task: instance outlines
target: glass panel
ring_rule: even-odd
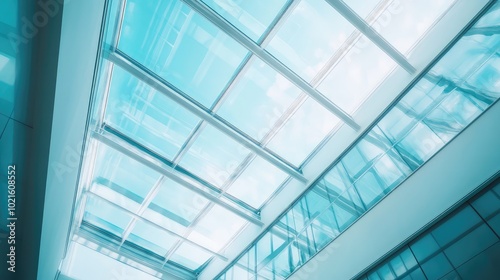
[[[212,127],[207,125],[201,132],[195,142],[181,160],[180,165],[189,171],[218,187],[222,187],[229,177],[249,153],[249,150],[244,147],[221,132]]]
[[[421,265],[421,267],[423,270],[428,279],[429,280],[435,280],[439,279],[445,275],[453,269],[453,268],[446,257],[443,253],[439,253],[439,254],[435,256]]]
[[[220,206],[214,205],[210,211],[198,222],[194,228],[193,232],[189,235],[189,239],[205,247],[217,252],[223,248],[230,240],[234,238],[239,231],[248,223],[242,218]],[[221,217],[225,217],[222,220]]]
[[[207,199],[191,191],[179,184],[169,179],[165,179],[153,201],[149,208],[155,209],[155,206],[165,210],[170,214],[168,217],[186,226],[190,224],[200,212],[208,203]]]
[[[329,194],[330,200],[334,201],[333,200],[344,192],[347,191],[345,190],[353,184],[349,179],[342,163],[338,163],[329,172],[325,174],[323,180],[319,182],[324,185]]]
[[[334,54],[345,42],[354,30],[353,26],[324,1],[320,0],[303,0],[297,6],[268,45],[267,50],[305,80],[310,81],[314,78],[323,67],[330,67],[326,64]]]
[[[299,253],[299,249],[296,246],[294,242],[287,247],[266,266],[267,269],[278,275],[286,278],[299,266],[301,262]]]
[[[114,234],[117,236],[121,236],[124,230],[131,221],[132,220],[132,216],[120,209],[108,203],[96,198],[91,197],[87,197],[86,200],[85,211],[84,215],[83,220],[97,226]]]
[[[268,162],[257,156],[235,181],[227,191],[231,195],[232,195],[248,204],[258,210],[262,205],[270,196],[274,194],[288,176],[287,174]]]
[[[403,54],[408,54],[410,50],[446,12],[457,0],[442,0],[438,1],[432,0],[406,0],[404,1],[394,1],[389,5],[385,9],[371,25],[377,31],[390,43]]]
[[[304,102],[293,115],[277,133],[269,143],[267,147],[281,156],[296,166],[300,166],[305,159],[312,153],[319,144],[332,130],[339,122],[337,118],[314,100],[307,98]]]
[[[276,124],[298,97],[300,92],[298,88],[277,72],[259,59],[255,57],[249,63],[248,67],[242,72],[241,77],[230,90],[228,96],[218,111],[217,114],[224,118],[254,139],[260,141],[269,133],[273,130]]]
[[[261,0],[244,1],[232,0],[202,0],[223,17],[256,42],[270,26],[279,12],[288,0],[277,0],[273,1]]]
[[[370,169],[355,183],[355,187],[359,194],[364,204],[369,208],[381,199],[381,197],[385,195],[385,187],[383,182],[376,172],[372,169]]]
[[[172,161],[199,121],[199,119],[179,105],[165,96],[144,83],[119,67],[115,65],[114,68],[110,87],[105,119],[108,124],[127,136],[133,139],[148,148]]]
[[[134,198],[136,197],[130,194],[122,188],[117,189],[113,186],[114,190],[99,183],[93,183],[90,189],[91,192],[96,194],[101,197],[105,198],[105,199],[114,203],[119,206],[129,210],[135,213],[139,210],[141,201],[139,199],[139,202],[132,199],[127,196],[128,195]],[[109,182],[107,186],[110,186]]]
[[[434,238],[431,234],[428,234],[418,239],[417,241],[410,245],[412,251],[416,258],[419,262],[422,262],[427,258],[432,255],[439,250],[440,250],[440,246],[437,243]]]
[[[172,256],[170,260],[184,266],[185,267],[192,270],[195,270],[208,261],[212,256],[212,255],[205,251],[188,243],[183,242],[177,249]]]
[[[486,220],[489,226],[498,234],[500,234],[500,183],[496,187],[490,190],[474,201],[473,200],[472,205],[482,218]]]
[[[363,1],[355,0],[343,0],[347,5],[351,7],[359,16],[366,20],[367,16],[371,13],[377,13],[379,9],[375,10],[374,9],[375,7],[379,8],[381,6],[382,2],[381,0],[367,0]],[[387,1],[390,2],[392,1]],[[393,5],[388,5],[391,6]]]
[[[348,227],[366,210],[361,200],[354,187],[351,187],[349,190],[335,200],[331,208],[334,214],[337,225],[340,232],[344,231]]]
[[[120,41],[118,48],[156,73],[174,86],[187,94],[205,106],[210,107],[226,86],[239,67],[247,53],[245,49],[235,41],[204,18],[193,11],[186,5],[179,1],[141,0],[127,0]]]
[[[438,227],[432,231],[432,236],[433,235],[437,243],[442,247],[453,241],[461,235],[481,223],[481,219],[471,207],[467,207],[462,210],[456,214],[451,217],[447,218],[446,222],[445,222]]]
[[[454,267],[458,267],[473,257],[489,247],[498,241],[498,238],[488,226],[484,224],[482,225],[459,240],[446,249],[444,252]]]
[[[121,279],[135,279],[152,280],[161,279],[161,275],[158,275],[158,278],[137,269],[133,266],[140,266],[139,264],[131,265],[133,262],[122,257],[120,261],[105,255],[101,253],[74,242],[72,242],[69,259],[66,262],[70,263],[69,267],[62,273],[74,279],[87,280],[98,280]]]
[[[136,223],[127,240],[153,252],[161,256],[165,256],[170,248],[174,245],[177,240],[177,238],[158,228],[142,221],[138,220]]]
[[[160,174],[117,151],[102,144],[99,144],[94,169],[94,178],[99,179],[106,179],[96,181],[113,189],[112,183],[129,192],[128,196],[140,203],[146,196],[160,177]]]
[[[321,92],[333,102],[349,113],[353,113],[386,77],[396,64],[382,51],[377,46],[364,36],[361,36],[351,49],[341,59],[333,68],[327,76],[321,83],[318,88]]]
[[[415,128],[410,131],[407,136],[405,136],[397,146],[398,150],[402,150],[405,152],[410,154],[417,162],[422,163],[426,161],[440,149],[444,144],[444,143],[429,127],[422,123],[418,123]]]

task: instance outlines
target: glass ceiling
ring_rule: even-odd
[[[290,182],[311,183],[315,178],[306,178],[302,170],[318,149],[341,127],[355,131],[359,129],[355,115],[379,85],[390,80],[391,73],[396,70],[414,71],[407,59],[415,46],[457,1],[402,1],[382,0],[359,1],[313,0],[240,1],[226,0],[109,0],[90,123],[75,219],[75,225],[69,259],[82,259],[82,254],[95,255],[89,248],[106,255],[102,262],[115,266],[123,263],[158,279],[171,272],[187,279],[195,278],[214,259],[228,260],[224,253],[235,237],[251,224],[262,226],[260,211]],[[497,99],[498,88],[483,81],[488,70],[493,74],[497,42],[491,37],[480,44],[486,65],[471,58],[469,68],[453,67],[445,58],[477,47],[475,39],[465,39],[428,74],[336,165],[330,170],[265,234],[223,274],[221,279],[281,279],[286,277],[422,164]],[[421,145],[422,141],[432,141],[432,147]],[[469,92],[478,88],[482,90],[472,97]],[[477,72],[463,73],[474,65]]]

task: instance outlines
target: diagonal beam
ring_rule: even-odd
[[[137,148],[115,135],[103,131],[98,132],[93,132],[92,137],[105,145],[114,149],[158,172],[168,178],[179,184],[210,201],[215,203],[248,221],[258,226],[264,226],[261,220],[236,207],[205,191],[200,187],[197,186],[192,182],[184,178],[175,169],[160,165],[134,152]]]
[[[344,2],[341,0],[324,0],[339,13],[355,27],[364,35],[368,38],[390,57],[404,69],[410,74],[414,74],[416,70],[400,52],[396,49],[388,42],[376,31]]]
[[[283,171],[303,183],[307,183],[307,179],[302,174],[293,167],[264,148],[257,142],[232,128],[220,118],[213,113],[185,97],[181,93],[164,83],[161,78],[142,65],[118,51],[107,53],[108,59],[128,72],[174,101],[209,124],[249,149],[253,152]]]
[[[153,226],[163,231],[165,231],[174,236],[198,248],[223,260],[227,261],[227,257],[224,256],[205,247],[182,236],[151,221],[123,207],[118,204],[93,192],[88,191],[83,194],[100,200],[114,207],[116,207],[130,215],[135,219]],[[121,241],[120,246],[124,245]]]
[[[205,4],[196,0],[182,0],[194,10],[203,16],[224,32],[229,36],[249,50],[254,55],[258,57],[294,84],[309,96],[315,100],[339,118],[345,123],[354,129],[359,131],[360,127],[352,118],[352,117],[332,102],[298,75],[280,62],[280,61],[268,53],[264,48],[253,41],[243,33],[224,19]]]

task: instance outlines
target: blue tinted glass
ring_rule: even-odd
[[[400,149],[411,155],[411,157],[418,162],[422,163],[426,161],[440,149],[444,144],[443,140],[440,139],[429,127],[422,123],[418,123],[401,141],[397,146],[399,150]]]
[[[215,204],[196,224],[193,229],[188,238],[192,241],[214,251],[219,251],[231,240],[235,237],[238,232],[247,224],[246,220],[230,211]],[[225,217],[222,220],[221,217]]]
[[[339,122],[338,118],[314,100],[307,98],[297,110],[271,140],[267,146],[273,151],[296,166],[300,166],[304,160],[308,157],[325,138]]]
[[[446,257],[443,253],[440,253],[427,261],[421,265],[422,268],[428,280],[435,280],[439,279],[445,275],[453,269],[453,268]]]
[[[454,137],[461,131],[463,130],[463,126],[450,114],[444,110],[440,107],[437,107],[429,113],[423,121],[433,132],[437,134],[439,138],[446,142],[450,141]]]
[[[343,193],[346,189],[350,187],[352,183],[349,179],[347,174],[342,164],[341,163],[334,166],[330,171],[325,174],[323,179],[320,182],[320,184],[325,186],[327,191],[329,194],[331,201],[337,197]]]
[[[234,182],[229,188],[227,192],[232,195],[257,209],[276,192],[288,175],[267,161],[257,156]]]
[[[126,2],[126,7],[119,45],[119,49],[146,66],[176,87],[204,105],[210,107],[226,86],[247,54],[246,50],[227,35],[201,16],[197,14],[180,1],[140,0],[130,0]]]
[[[301,263],[300,255],[299,250],[296,246],[296,243],[292,243],[284,248],[279,255],[272,259],[272,261],[265,267],[268,269],[273,272],[273,273],[283,277],[288,277]]]
[[[365,36],[362,36],[349,50],[343,58],[337,63],[318,87],[321,93],[322,93],[345,111],[349,113],[354,113],[375,89],[388,75],[395,67],[395,62]]]
[[[427,258],[440,249],[440,247],[431,234],[429,234],[424,236],[415,242],[411,245],[410,246],[412,251],[415,256],[416,259],[420,262],[422,262]]]
[[[134,197],[137,202],[141,203],[142,201],[151,190],[160,177],[160,174],[153,170],[132,159],[117,151],[102,144],[100,144],[97,153],[96,160],[96,164],[94,168],[94,177],[97,179],[105,179],[99,181],[104,185],[117,190],[118,188],[123,189],[128,197]]]
[[[242,72],[242,77],[237,80],[233,87],[229,90],[228,95],[221,107],[217,110],[217,114],[224,118],[241,130],[253,138],[260,141],[264,138],[269,138],[268,134],[274,130],[277,123],[285,114],[291,105],[295,102],[300,92],[298,88],[277,72],[258,58],[253,58]]]
[[[349,36],[354,30],[353,26],[324,1],[318,0],[305,0],[300,2],[267,46],[267,50],[292,70],[298,74],[307,81],[311,81],[323,67],[330,68],[327,63],[334,54],[346,41]],[[314,42],[314,44],[303,43],[305,42]]]
[[[158,228],[147,223],[143,222],[139,220],[136,223],[127,240],[147,249],[161,256],[164,256],[177,240],[177,238]]]
[[[176,249],[170,260],[192,270],[196,270],[210,259],[213,256],[201,249],[188,243],[184,242]]]
[[[208,203],[207,199],[189,190],[185,187],[167,178],[160,187],[160,189],[152,202],[153,203],[186,220],[190,222],[197,216],[201,209],[205,207]]]
[[[436,241],[440,246],[444,246],[453,241],[467,231],[478,225],[481,221],[480,217],[476,213],[471,207],[466,207],[458,213],[452,217],[448,218],[448,220],[432,231],[432,235],[433,235]]]
[[[218,187],[222,187],[236,169],[249,154],[249,150],[213,127],[207,125],[201,132],[195,142],[189,149],[180,162],[180,166]]]
[[[458,267],[473,257],[486,249],[498,241],[498,237],[494,233],[487,225],[483,224],[465,236],[460,239],[444,250],[444,252],[454,267]]]
[[[83,219],[84,220],[103,229],[108,231],[117,236],[121,236],[121,235],[126,228],[128,224],[132,221],[132,217],[127,213],[122,210],[107,203],[101,200],[91,197],[86,197],[85,213]]]
[[[199,119],[176,103],[165,96],[139,80],[119,67],[115,65],[110,87],[105,119],[107,123],[122,133],[170,160],[172,160],[178,152],[199,121]]]
[[[288,0],[265,1],[267,0],[240,1],[236,0],[202,0],[223,17],[256,42],[269,27],[285,4]]]
[[[372,169],[370,169],[355,183],[355,187],[365,205],[369,208],[374,205],[374,203],[378,202],[384,194],[385,187],[384,183],[376,172]]]

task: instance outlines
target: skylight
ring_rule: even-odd
[[[193,279],[215,260],[234,261],[226,256],[235,239],[250,227],[269,225],[262,221],[261,213],[282,190],[297,183],[305,189],[317,179],[304,171],[321,147],[341,130],[354,134],[365,128],[357,121],[361,109],[374,107],[366,101],[382,83],[393,83],[396,70],[413,76],[417,69],[407,60],[414,48],[425,35],[458,1],[362,1],[318,0],[235,1],[229,0],[109,0],[93,96],[84,163],[81,174],[71,246],[67,259],[70,275],[75,261],[100,252],[104,263],[119,267],[123,264],[132,264],[131,273],[146,273],[154,278],[172,274],[181,279]],[[406,95],[339,163],[331,169],[272,227],[221,276],[225,279],[249,279],[257,275],[263,279],[284,279],[305,261],[303,249],[314,235],[316,251],[323,247],[380,198],[380,193],[393,188],[482,112],[491,102],[480,106],[456,91],[434,111],[425,110],[437,100],[431,93],[436,83],[444,83],[437,69],[416,85],[415,93]],[[419,145],[421,137],[440,143],[433,151]],[[449,110],[459,103],[467,108],[463,115]],[[317,230],[332,223],[334,218],[337,229]],[[336,158],[332,159],[316,173],[322,173]],[[333,198],[332,185],[340,187]],[[345,185],[345,181],[356,182],[354,187]]]

